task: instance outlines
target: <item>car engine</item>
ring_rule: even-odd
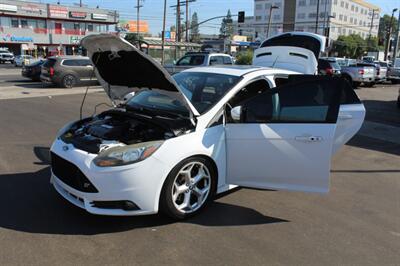
[[[83,150],[92,153],[98,153],[103,150],[112,147],[157,140],[163,140],[171,138],[181,134],[187,129],[181,128],[178,130],[174,130],[155,119],[141,119],[125,112],[111,111],[107,111],[95,117],[84,119],[76,123],[66,132],[60,137],[64,142],[73,144],[75,148]]]

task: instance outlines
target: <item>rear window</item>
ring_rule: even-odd
[[[184,66],[193,66],[202,65],[205,59],[205,56],[203,55],[188,55],[190,56],[185,56],[178,61],[177,64],[177,65]]]
[[[45,63],[44,62],[43,67],[53,67],[56,63],[56,59],[47,59]]]
[[[341,68],[339,64],[335,61],[331,60],[333,61],[330,60],[329,62],[333,69],[339,69],[340,71]]]

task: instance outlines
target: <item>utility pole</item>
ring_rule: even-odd
[[[319,15],[319,10],[320,0],[318,0],[317,3],[316,18],[316,19],[315,33],[318,33],[318,29]]]
[[[369,33],[369,40],[370,40],[372,36],[373,22],[374,24],[375,11],[377,10],[373,9],[372,12],[371,23]]]
[[[82,7],[82,0],[80,0],[80,5],[78,6]]]
[[[189,42],[189,33],[188,35],[189,31],[189,0],[186,0],[186,10],[185,15],[186,13],[185,31],[185,41],[188,42]]]
[[[399,42],[400,26],[400,12],[399,10],[398,21],[397,30],[395,38],[395,45],[393,55],[393,60],[395,60],[396,59],[397,53],[399,46]]]
[[[144,6],[140,5],[140,1],[142,0],[137,0],[137,5],[135,7],[137,10],[137,27],[136,32],[137,30],[137,37],[139,41],[140,25],[139,21],[140,19],[140,8]]]
[[[167,0],[164,0],[164,8],[163,21],[162,38],[162,54],[161,65],[164,65],[165,61],[165,35],[166,19],[166,14],[167,4]]]
[[[181,38],[181,26],[180,7],[181,5],[180,0],[177,0],[177,27],[176,31],[177,29],[176,40],[178,42],[180,42]]]
[[[392,10],[392,14],[389,26],[387,31],[386,40],[385,50],[384,57],[385,62],[387,59],[388,53],[390,49],[390,38],[391,32],[394,16],[394,14],[397,10],[397,8],[396,8]]]

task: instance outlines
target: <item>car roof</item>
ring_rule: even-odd
[[[200,67],[192,68],[182,71],[185,72],[192,72],[207,73],[222,74],[236,76],[240,77],[248,74],[253,72],[262,71],[264,75],[272,74],[287,73],[295,73],[295,72],[287,70],[285,70],[277,68],[272,68],[256,66],[244,66],[236,65],[228,66],[230,65],[226,65],[222,66],[214,66]]]

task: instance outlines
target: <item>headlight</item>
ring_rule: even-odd
[[[142,143],[120,147],[111,148],[101,153],[93,160],[94,164],[100,167],[120,166],[135,163],[144,160],[149,157],[162,145],[163,141],[154,141],[150,142]]]

